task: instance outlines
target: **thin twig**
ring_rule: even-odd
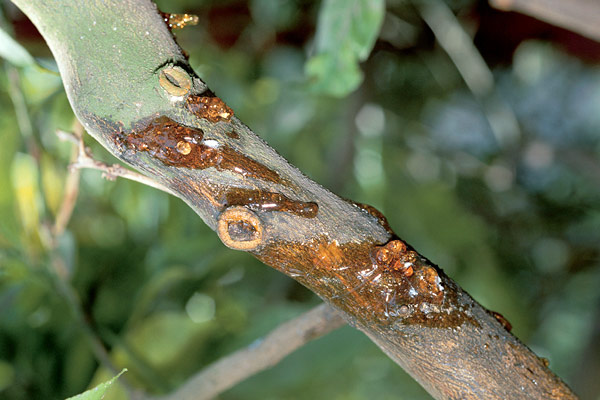
[[[63,131],[58,131],[57,134],[64,140],[75,141],[78,145],[78,156],[76,161],[70,165],[70,168],[81,169],[92,169],[102,171],[103,175],[106,179],[113,180],[119,177],[138,182],[176,196],[176,194],[167,187],[150,178],[125,168],[118,164],[109,165],[103,162],[99,161],[92,157],[89,149],[84,144],[83,139],[79,139],[71,133]]]
[[[52,265],[57,289],[69,306],[74,317],[82,331],[97,361],[113,375],[119,374],[120,370],[112,361],[108,350],[89,322],[82,308],[80,300],[76,292],[68,280],[69,275],[64,260],[57,250],[59,236],[63,234],[70,219],[76,203],[79,191],[81,167],[78,167],[79,163],[94,163],[98,165],[105,165],[93,159],[84,144],[83,137],[83,126],[76,120],[73,125],[73,133],[61,131],[56,132],[60,139],[69,141],[73,143],[73,148],[71,156],[71,164],[66,182],[64,195],[51,232],[52,237],[49,250],[52,254]],[[130,398],[143,398],[139,391],[133,388],[125,377],[119,381],[123,388],[128,394]],[[108,174],[113,171],[114,167],[107,166],[103,171]],[[111,178],[118,175],[110,173]]]
[[[322,336],[343,325],[344,321],[338,312],[326,304],[322,304],[292,320],[285,323],[276,328],[263,339],[241,350],[220,359],[192,377],[172,394],[154,400],[206,400],[211,399],[240,382],[257,373],[273,366],[285,357],[308,342]]]
[[[85,317],[78,297],[74,289],[67,281],[68,275],[63,272],[66,268],[64,266],[64,261],[61,256],[57,253],[56,248],[58,242],[58,238],[64,231],[70,219],[78,196],[80,179],[80,170],[75,168],[69,168],[69,172],[66,183],[64,196],[55,221],[52,232],[53,238],[52,242],[53,262],[57,288],[71,308],[72,313],[79,322],[85,335],[96,358],[99,362],[113,374],[117,374],[120,371],[115,367],[110,359],[108,352],[101,341],[95,333],[92,327]],[[71,159],[72,162],[77,162],[79,158],[80,149],[83,145],[83,126],[76,120],[73,125],[73,133],[58,135],[62,139],[67,138],[74,143]],[[57,267],[62,265],[62,269]]]
[[[434,0],[426,1],[414,0],[423,19],[431,29],[440,45],[451,59],[469,89],[477,100],[482,104],[484,113],[495,137],[498,142],[505,145],[514,143],[520,135],[520,129],[515,115],[511,108],[495,94],[495,87],[494,76],[468,34],[463,28],[458,20],[446,3],[440,0]]]
[[[57,214],[53,228],[53,235],[56,239],[64,232],[73,212],[77,199],[79,191],[80,175],[80,169],[74,168],[69,168],[65,186],[63,200]],[[83,126],[76,120],[73,125],[73,134],[71,137],[75,138],[79,141],[83,142]],[[71,159],[71,163],[77,162],[79,151],[79,144],[77,141],[72,148]]]
[[[494,89],[494,78],[492,73],[485,61],[473,43],[471,38],[463,28],[450,9],[443,1],[429,1],[425,2],[417,1],[417,3],[421,16],[433,32],[439,44],[446,52],[454,64],[467,85],[476,97],[483,97],[488,95]]]

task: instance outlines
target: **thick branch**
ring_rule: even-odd
[[[146,0],[107,1],[57,0],[15,0],[43,34],[57,60],[71,105],[87,131],[116,156],[162,184],[192,207],[229,247],[250,252],[259,259],[298,280],[340,311],[346,320],[366,334],[438,399],[575,398],[567,386],[534,354],[439,269],[395,236],[382,216],[373,208],[343,200],[309,179],[285,161],[233,115],[233,111],[211,93],[191,69],[154,6]]]

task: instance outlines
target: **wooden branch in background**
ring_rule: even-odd
[[[450,58],[475,98],[481,105],[490,127],[497,141],[505,145],[517,142],[521,135],[517,119],[512,109],[498,95],[495,89],[494,76],[468,34],[463,28],[458,20],[446,3],[441,0],[431,0],[424,2],[417,2],[417,7],[422,17],[434,34],[437,41]]]
[[[275,365],[285,357],[308,342],[324,335],[342,326],[345,322],[336,310],[325,304],[323,304],[277,327],[263,339],[260,339],[246,348],[220,359],[207,367],[191,378],[175,392],[169,395],[154,400],[207,400],[212,399],[238,383],[259,372],[267,369]]]
[[[80,168],[69,168],[64,191],[63,200],[57,213],[54,225],[52,229],[52,235],[56,238],[63,234],[72,215],[79,194],[80,172]],[[57,131],[57,136],[62,140],[67,140],[73,143],[71,153],[71,163],[76,163],[82,150],[85,152],[83,141],[83,128],[77,119],[73,125],[73,133],[68,133],[61,131]]]
[[[549,23],[577,33],[590,39],[600,42],[600,2],[596,0],[489,0],[489,3],[494,7],[501,10],[519,12]]]

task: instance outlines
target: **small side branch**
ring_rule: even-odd
[[[169,395],[154,400],[206,400],[211,399],[240,382],[257,373],[275,365],[286,356],[313,339],[318,338],[342,326],[344,322],[339,313],[326,304],[322,304],[292,320],[279,326],[263,339],[250,345],[246,348],[220,359],[189,379],[181,388]]]
[[[73,212],[78,197],[80,178],[80,169],[70,168],[69,169],[65,185],[65,191],[62,202],[57,214],[53,228],[53,235],[55,239],[59,237],[64,232]],[[80,143],[83,143],[83,127],[77,120],[73,125],[73,132],[68,139],[74,141],[71,154],[71,163],[77,162],[79,155],[79,151]],[[65,140],[65,133],[61,131],[58,135],[61,139]]]
[[[52,259],[50,271],[52,274],[53,282],[58,292],[70,308],[76,323],[84,335],[92,352],[99,363],[114,375],[118,374],[120,370],[114,364],[106,347],[95,331],[85,314],[78,296],[70,282],[69,273],[64,259],[57,250],[59,238],[65,231],[70,220],[78,198],[80,179],[80,167],[70,168],[66,180],[64,196],[50,234],[50,240],[46,242],[47,247]],[[84,147],[83,137],[84,131],[78,120],[73,123],[73,133],[60,131],[56,134],[63,140],[67,140],[74,143],[70,161],[76,165],[82,159],[90,159],[89,150]],[[141,397],[126,379],[119,382],[131,398]]]
[[[70,165],[70,168],[77,169],[92,169],[102,171],[105,178],[110,180],[114,180],[119,177],[138,182],[178,197],[172,190],[152,179],[123,167],[118,164],[110,165],[95,159],[90,153],[90,149],[86,147],[81,136],[77,136],[71,133],[59,130],[57,134],[61,139],[70,141],[77,144],[78,148],[78,152],[76,161]]]

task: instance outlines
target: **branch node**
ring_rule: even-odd
[[[255,250],[263,243],[263,224],[257,215],[252,211],[245,207],[237,206],[233,206],[228,208],[220,214],[218,220],[217,233],[224,244],[228,247],[233,249],[246,251]]]

